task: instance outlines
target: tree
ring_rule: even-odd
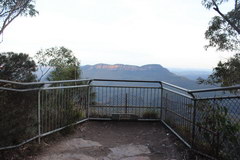
[[[240,0],[235,0],[233,8],[228,13],[224,14],[220,9],[220,4],[221,6],[224,2],[228,2],[228,0],[202,0],[202,4],[208,9],[212,8],[217,12],[219,16],[217,16],[213,17],[209,24],[209,26],[205,33],[205,37],[208,41],[209,39],[209,44],[205,46],[207,48],[206,49],[210,47],[216,47],[217,50],[222,51],[239,51],[240,49],[239,39],[240,37]]]
[[[40,66],[39,67],[43,75],[39,78],[39,82],[46,74],[50,73],[49,74],[47,79],[50,81],[57,80],[64,80],[79,79],[81,71],[80,70],[80,63],[77,58],[73,55],[72,51],[64,47],[54,47],[44,50],[40,50],[36,55],[37,62]],[[47,68],[44,72],[43,67],[47,67]],[[51,68],[53,70],[50,72]]]
[[[23,141],[36,135],[37,123],[37,92],[39,91],[18,92],[4,89],[0,89],[0,135],[1,139],[0,140],[0,147],[11,145],[15,145]],[[36,64],[27,54],[21,53],[5,52],[7,53],[0,53],[0,79],[8,80],[13,81],[25,82],[36,81],[36,76],[32,73],[36,71]],[[0,83],[0,87],[11,88],[31,88],[32,86],[20,86],[12,84],[4,83]],[[36,88],[39,86],[34,86]]]
[[[16,54],[18,53],[9,52],[5,52],[0,54],[0,79],[8,80],[13,81],[25,82],[36,81],[36,76],[32,73],[36,71],[36,65],[34,61],[26,54],[22,53]]]
[[[35,1],[33,0],[0,0],[0,35],[2,35],[5,29],[13,20],[19,16],[34,16],[39,13],[38,12],[35,8],[35,4],[34,6]]]
[[[52,48],[41,50],[36,54],[35,58],[37,59],[37,63],[39,64],[39,68],[43,75],[39,78],[39,82],[44,76],[47,76],[47,80],[51,81],[79,79],[81,71],[80,70],[80,63],[77,58],[73,55],[72,51],[64,47],[52,47]],[[54,92],[50,90],[45,94],[49,94],[49,98],[47,100],[45,104],[45,112],[48,117],[55,116],[56,112],[56,108],[59,108],[59,103],[63,104],[62,105],[61,109],[58,114],[65,115],[58,118],[64,126],[71,124],[78,121],[84,117],[85,117],[86,110],[85,106],[88,101],[88,87],[80,88],[74,88],[58,89],[59,92]],[[72,83],[56,84],[51,84],[51,87],[62,85],[66,86],[81,85],[84,83],[82,82],[70,82]],[[68,96],[66,100],[58,97],[65,97],[66,93]],[[61,101],[60,98],[65,102],[60,102],[56,103],[57,101]],[[51,96],[53,92],[55,96]]]
[[[212,74],[206,79],[198,78],[198,83],[210,84],[215,85],[215,84],[219,85],[223,87],[226,86],[230,86],[240,84],[240,54],[236,54],[235,56],[229,59],[225,62],[221,62],[221,60],[218,64],[217,67],[215,67]]]
[[[237,53],[235,56],[229,59],[225,62],[219,62],[217,66],[213,69],[213,73],[206,79],[199,78],[197,83],[200,83],[224,86],[229,86],[233,85],[240,84],[240,53],[239,55],[240,47],[240,0],[235,0],[233,8],[229,12],[225,14],[220,10],[220,6],[225,2],[228,2],[228,0],[202,0],[202,4],[208,9],[212,8],[217,12],[219,16],[213,17],[209,24],[209,26],[205,33],[205,37],[210,43],[204,47],[207,49],[210,47],[215,47],[219,51],[229,51]]]

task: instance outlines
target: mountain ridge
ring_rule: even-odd
[[[133,65],[117,64],[111,64],[113,65],[109,64],[99,63],[100,64],[90,65],[81,66],[84,67],[87,69],[94,69],[92,68],[98,69],[102,69],[117,70],[148,70],[155,69],[164,68],[160,65],[156,64],[150,64],[139,66]]]
[[[171,72],[166,68],[158,64],[149,64],[141,66],[132,65],[116,64],[110,64],[98,63],[100,64],[82,66],[81,68],[83,73],[83,78],[98,79],[114,79],[125,80],[123,79],[132,80],[142,80],[163,81],[189,89],[193,89],[206,88],[204,87],[199,85],[194,81],[186,78],[182,76],[179,76]]]

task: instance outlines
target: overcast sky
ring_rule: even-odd
[[[3,41],[0,45],[0,52],[9,51],[29,53],[32,56],[41,49],[57,46],[64,46],[72,50],[76,56],[80,59],[82,65],[102,63],[114,64],[118,63],[125,64],[139,65],[150,64],[160,64],[166,67],[174,68],[205,69],[211,69],[216,66],[219,60],[224,60],[233,54],[217,52],[213,49],[205,51],[203,46],[208,43],[204,38],[204,33],[212,16],[216,15],[215,11],[205,9],[201,4],[201,0],[105,0],[36,0],[36,7],[40,14],[34,18],[26,17],[19,17],[4,31]]]

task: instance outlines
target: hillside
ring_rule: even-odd
[[[159,81],[163,81],[177,85],[188,89],[193,89],[202,88],[204,87],[199,85],[194,81],[193,81],[181,76],[178,76],[160,65],[156,64],[152,64],[141,66],[128,65],[118,64],[113,65],[103,64],[97,64],[95,65],[89,65],[83,66],[81,67],[83,74],[83,78],[89,78],[110,79],[118,79],[139,80],[148,80]]]
[[[168,68],[170,72],[171,72],[177,75],[185,77],[191,80],[198,80],[196,79],[200,77],[206,79],[212,72],[212,70],[208,69],[210,70],[204,69],[184,69],[172,68]]]

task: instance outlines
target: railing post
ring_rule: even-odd
[[[128,96],[127,98],[127,92],[125,95],[125,113],[127,113],[127,111],[128,99],[127,100]]]
[[[196,105],[197,101],[194,97],[193,101],[194,99],[193,112],[192,127],[192,145],[191,143],[192,148],[194,148],[195,140],[195,133],[196,119]]]
[[[41,141],[41,90],[39,90],[38,93],[38,142],[40,145]]]
[[[161,107],[160,114],[160,119],[163,120],[162,118],[163,106],[163,87],[161,82],[160,81],[161,87],[161,96],[160,101],[161,99],[160,106]]]
[[[88,83],[88,87],[87,100],[88,98],[87,105],[87,115],[86,115],[89,120],[90,113],[90,109],[91,95],[91,84],[92,80],[91,79]]]
[[[88,87],[87,100],[88,100],[87,103],[87,117],[89,120],[89,113],[90,99],[90,84]]]
[[[220,138],[220,134],[218,130],[217,132],[217,136],[216,134],[217,138],[217,143],[216,154],[215,152],[217,159],[219,157],[219,153],[220,147],[219,148],[220,143],[219,145]]]

